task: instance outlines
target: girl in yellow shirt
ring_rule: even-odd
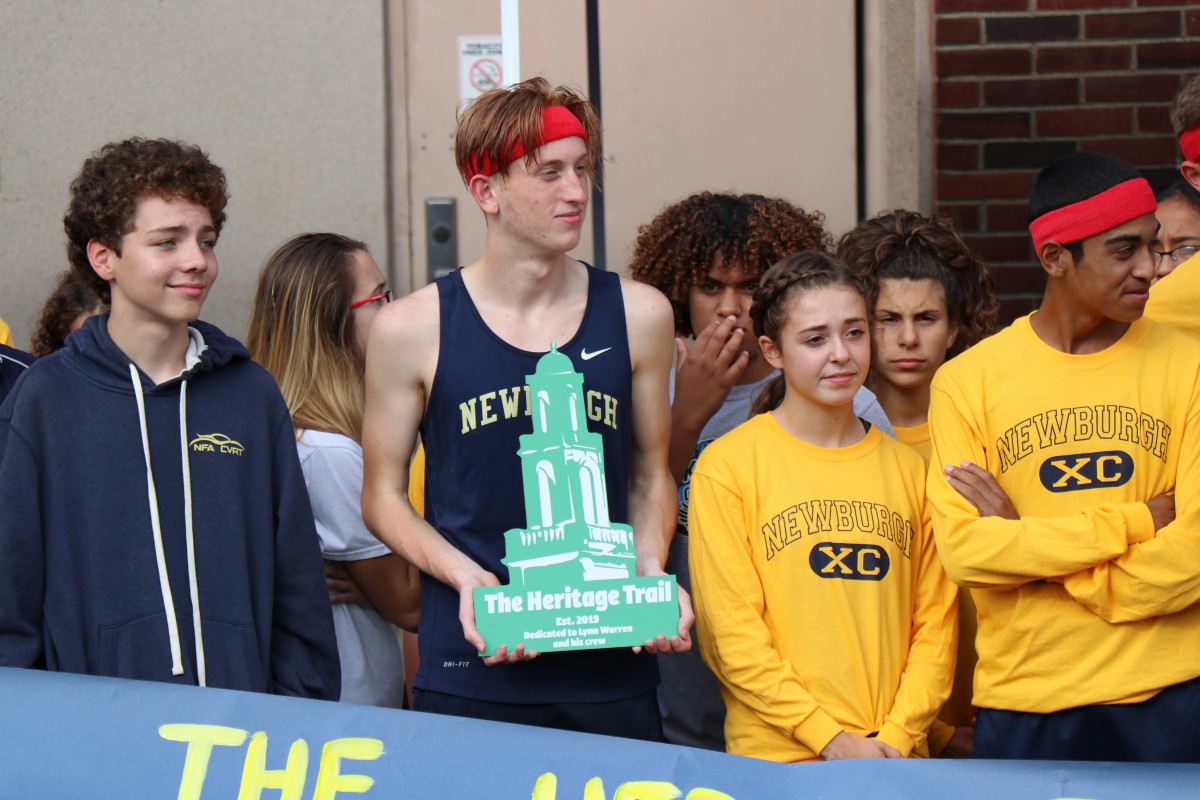
[[[935,554],[923,486],[926,466],[920,456],[853,416],[852,401],[870,366],[867,308],[858,280],[844,263],[816,251],[805,251],[781,260],[764,275],[750,313],[763,355],[781,373],[765,390],[755,417],[705,448],[692,476],[693,534],[690,557],[702,655],[719,679],[727,710],[725,730],[729,752],[780,761],[905,756],[925,753],[926,730],[949,694],[956,628],[956,595]]]

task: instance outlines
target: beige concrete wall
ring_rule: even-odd
[[[610,165],[607,194],[610,269],[627,265],[638,225],[647,222],[665,205],[700,189],[749,192],[782,197],[806,209],[826,212],[828,228],[839,231],[854,223],[855,198],[853,4],[823,0],[758,0],[750,4],[711,0],[622,1],[600,3],[604,110]]]
[[[61,219],[68,200],[68,185],[85,158],[104,143],[133,135],[178,138],[201,145],[227,173],[232,197],[218,251],[222,274],[207,303],[204,318],[242,337],[258,270],[268,253],[285,238],[303,231],[332,230],[366,240],[384,264],[388,240],[383,3],[310,0],[206,0],[202,2],[142,0],[58,0],[53,3],[0,3],[0,314],[12,325],[18,345],[27,345],[29,330],[56,274],[66,267]]]
[[[307,230],[333,230],[366,240],[400,292],[426,284],[424,199],[448,196],[458,199],[459,259],[466,262],[482,252],[485,225],[453,167],[453,135],[458,97],[457,36],[500,34],[499,0],[346,0],[279,0],[188,2],[62,0],[54,4],[0,4],[0,314],[11,323],[21,346],[56,273],[66,267],[61,223],[69,183],[84,158],[104,142],[132,135],[175,137],[200,144],[227,170],[233,195],[219,253],[223,273],[207,304],[204,317],[241,337],[258,268],[271,249],[288,236]],[[600,23],[603,102],[608,172],[605,190],[609,268],[624,270],[638,229],[665,205],[702,188],[780,195],[805,208],[823,210],[835,235],[854,224],[853,5],[819,0],[756,0],[752,9],[718,0],[603,0]],[[926,207],[928,192],[928,1],[868,0],[869,210],[902,205]],[[587,89],[585,4],[555,0],[522,0],[522,73]],[[575,255],[590,260],[594,256],[589,226]]]
[[[406,99],[400,112],[406,121],[404,140],[393,149],[393,165],[408,174],[408,185],[397,188],[396,236],[405,228],[412,235],[397,247],[406,247],[409,260],[408,285],[397,271],[397,289],[417,288],[428,282],[425,205],[426,198],[451,197],[457,201],[458,249],[460,263],[469,263],[483,252],[486,230],[483,217],[460,179],[454,165],[454,135],[459,98],[459,68],[457,45],[458,36],[500,36],[499,0],[456,0],[452,14],[441,0],[389,0],[388,16],[404,18],[403,31],[393,24],[391,43],[393,84],[405,86]],[[572,85],[585,95],[587,82],[584,4],[547,0],[523,0],[520,10],[522,77],[541,75],[558,84]],[[574,255],[587,261],[592,258],[590,223]]]
[[[390,39],[393,84],[397,83],[403,70],[405,96],[406,142],[393,150],[393,163],[398,170],[407,170],[408,182],[395,190],[406,197],[403,207],[398,210],[399,226],[411,230],[407,244],[410,260],[406,286],[399,283],[405,279],[397,275],[397,288],[408,290],[427,284],[424,199],[449,196],[457,201],[458,247],[460,261],[474,259],[483,249],[485,227],[482,216],[459,177],[454,164],[454,134],[459,97],[459,64],[457,56],[458,35],[500,36],[500,16],[498,0],[456,0],[452,13],[448,13],[447,4],[438,0],[388,0],[389,16],[404,16],[403,38]]]
[[[563,2],[559,0],[521,0],[520,8],[521,50],[521,75],[522,79],[540,75],[556,85],[570,86],[583,96],[588,96],[588,73],[586,35],[586,6],[584,2]],[[579,244],[573,253],[574,257],[592,263],[595,255],[592,221],[590,216],[585,224]],[[601,121],[607,128],[607,120]]]
[[[602,105],[608,163],[604,191],[609,269],[625,270],[639,225],[649,221],[662,207],[698,190],[711,189],[776,195],[827,214],[829,229],[838,234],[855,223],[853,5],[819,0],[756,0],[752,10],[720,0],[605,0],[600,5]],[[407,112],[414,286],[425,284],[424,198],[451,195],[458,200],[460,261],[472,261],[483,249],[483,220],[453,169],[453,103],[457,101],[455,47],[458,34],[499,34],[499,4],[494,0],[459,0],[451,16],[437,0],[393,0],[388,8],[405,10],[405,40],[392,39],[393,53],[406,49]],[[522,0],[520,13],[522,78],[540,74],[555,82],[587,88],[585,4],[546,0]],[[575,255],[588,261],[593,251],[589,229]]]

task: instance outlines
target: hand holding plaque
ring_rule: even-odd
[[[679,637],[680,603],[673,575],[637,576],[632,527],[609,519],[602,436],[588,430],[583,395],[583,377],[568,358],[552,345],[551,351],[541,358],[533,375],[526,376],[532,403],[533,433],[521,435],[518,453],[521,457],[527,528],[505,531],[505,564],[511,571],[508,586],[479,586],[473,589],[475,625],[487,644],[482,656],[493,656],[502,644],[512,654],[518,646],[543,652],[645,645],[663,638]]]

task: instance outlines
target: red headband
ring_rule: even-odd
[[[1157,207],[1153,192],[1145,179],[1138,178],[1125,181],[1089,198],[1046,213],[1034,220],[1029,226],[1034,242],[1035,250],[1039,250],[1048,239],[1064,245],[1079,241],[1111,229],[1143,215],[1154,212]]]
[[[535,142],[534,150],[556,140],[577,136],[587,141],[587,136],[583,124],[566,106],[548,106],[542,110],[542,134]],[[508,162],[502,166],[493,164],[485,155],[474,154],[468,162],[467,175],[468,181],[476,175],[489,177],[526,154],[524,143],[519,139],[514,143]]]
[[[1185,160],[1193,162],[1200,162],[1200,125],[1181,134],[1179,138],[1182,152]]]

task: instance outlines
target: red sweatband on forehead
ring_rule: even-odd
[[[1180,146],[1185,160],[1193,162],[1200,162],[1200,125],[1182,133],[1180,136]]]
[[[577,136],[587,141],[586,132],[582,123],[566,106],[549,106],[542,110],[542,133],[533,146],[534,151],[552,141]],[[489,177],[499,171],[503,167],[491,163],[488,157],[476,154],[471,157],[468,167],[468,180],[476,175]],[[508,163],[510,164],[527,153],[522,141],[518,140],[514,144]]]
[[[1051,240],[1064,245],[1083,240],[1116,227],[1145,214],[1154,212],[1157,207],[1153,192],[1145,179],[1137,178],[1123,182],[1089,198],[1046,213],[1034,220],[1029,226],[1034,242],[1035,250],[1039,251],[1046,241]]]

